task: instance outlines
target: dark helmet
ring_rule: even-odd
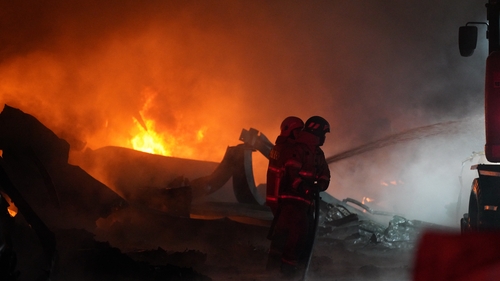
[[[307,120],[305,124],[304,131],[308,132],[319,137],[324,137],[326,133],[330,132],[330,126],[328,122],[323,118],[319,116],[312,116]]]
[[[304,122],[300,118],[293,116],[289,116],[282,121],[280,128],[281,131],[280,136],[288,137],[293,130],[298,129],[302,129],[304,126]]]

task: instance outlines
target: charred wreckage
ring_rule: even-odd
[[[243,143],[229,147],[220,163],[183,159],[149,154],[118,147],[106,147],[94,150],[87,149],[78,160],[79,166],[68,164],[70,146],[67,141],[57,136],[34,117],[6,104],[0,115],[0,148],[2,152],[0,159],[0,280],[20,280],[20,275],[32,280],[63,280],[67,273],[65,260],[72,259],[85,264],[86,275],[91,270],[112,274],[111,270],[120,263],[120,268],[142,273],[141,280],[154,280],[159,276],[166,276],[171,280],[211,280],[185,265],[178,266],[167,264],[161,266],[137,263],[106,243],[96,242],[93,238],[97,222],[127,210],[146,216],[159,216],[171,222],[180,220],[187,225],[208,218],[227,218],[240,224],[259,226],[264,229],[269,228],[272,220],[272,212],[264,204],[263,187],[255,185],[252,168],[252,153],[257,151],[267,157],[273,145],[263,134],[254,129],[247,130],[243,129],[239,139]],[[341,241],[349,247],[361,247],[368,244],[375,244],[385,248],[413,248],[421,230],[429,224],[420,221],[408,220],[401,216],[373,210],[355,199],[339,200],[325,193],[320,203],[321,211],[317,239]],[[106,172],[106,185],[90,175],[99,160],[99,168]],[[389,227],[375,221],[374,216],[390,217]],[[203,255],[184,251],[183,255],[193,255],[203,261]],[[217,196],[232,188],[232,194]],[[61,245],[71,245],[73,252]],[[110,258],[112,251],[118,258]],[[28,245],[29,251],[19,245]],[[13,217],[12,211],[20,213]]]

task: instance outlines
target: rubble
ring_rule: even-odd
[[[139,257],[137,257],[138,253],[134,253],[130,254],[124,253],[119,249],[111,246],[108,242],[99,242],[94,239],[94,235],[84,230],[70,229],[68,230],[59,230],[56,235],[60,245],[59,250],[59,263],[54,274],[57,278],[54,280],[139,280],[143,281],[152,280],[177,280],[208,281],[212,279],[195,271],[192,267],[185,266],[181,264],[177,265],[168,262],[174,258],[179,260],[177,261],[200,259],[196,253],[186,252],[171,253],[166,255],[167,258],[161,262],[153,263]],[[140,253],[144,256],[144,251]]]
[[[327,207],[323,207],[324,217],[320,226],[320,237],[324,238],[342,240],[347,246],[360,245],[375,244],[388,249],[400,249],[409,250],[414,249],[419,240],[420,236],[428,229],[435,229],[450,231],[450,228],[417,220],[410,220],[398,215],[393,215],[387,226],[382,225],[381,223],[368,218],[365,214],[367,210],[372,214],[386,216],[392,215],[387,212],[374,210],[363,204],[358,201],[348,198],[341,201],[327,195],[326,200],[333,203],[325,203]],[[354,208],[346,204],[348,202],[354,202],[363,209],[361,210]]]
[[[2,152],[0,163],[9,177],[27,202],[46,224],[52,227],[68,228],[73,227],[85,228],[90,230],[95,228],[95,222],[98,218],[108,216],[114,209],[124,207],[127,202],[103,184],[92,177],[79,167],[68,164],[69,145],[66,141],[58,137],[35,118],[15,108],[6,105],[0,115],[0,148]]]

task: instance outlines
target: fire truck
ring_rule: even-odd
[[[475,165],[470,168],[476,169],[478,173],[478,177],[473,179],[468,208],[468,213],[464,214],[460,221],[461,229],[462,233],[472,231],[495,229],[500,229],[500,164],[500,119],[500,5],[499,0],[490,0],[486,3],[487,17],[487,22],[468,22],[466,25],[459,28],[459,48],[461,56],[468,57],[472,55],[477,45],[478,26],[485,26],[487,30],[485,35],[488,42],[488,55],[486,60],[485,83],[485,132],[486,140],[484,151],[488,163]]]

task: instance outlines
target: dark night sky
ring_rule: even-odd
[[[447,0],[405,1],[394,0],[380,1],[359,0],[349,1],[114,1],[78,0],[16,1],[0,0],[0,100],[35,116],[58,134],[86,141],[89,147],[96,148],[107,145],[124,145],[135,133],[133,119],[142,110],[143,116],[156,122],[156,130],[177,138],[172,155],[219,162],[227,145],[237,144],[240,129],[254,127],[274,140],[282,119],[291,114],[307,119],[311,115],[321,115],[331,122],[332,130],[323,149],[329,155],[395,133],[420,126],[481,115],[483,108],[484,63],[486,56],[485,29],[479,28],[480,41],[474,57],[460,58],[457,44],[458,27],[469,21],[486,21],[486,9],[482,1],[455,1]],[[482,136],[473,136],[472,147],[482,150]],[[464,160],[472,151],[464,146],[457,159]],[[194,135],[201,130],[205,138],[197,141]],[[346,185],[337,172],[336,185]],[[449,177],[457,178],[459,171]]]

